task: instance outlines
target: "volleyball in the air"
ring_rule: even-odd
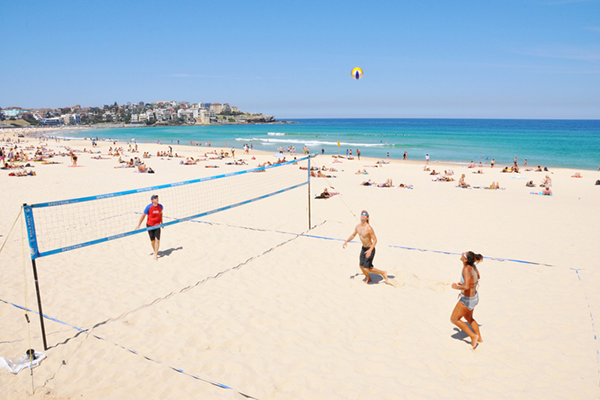
[[[357,80],[361,79],[363,75],[363,72],[361,68],[357,67],[352,70],[352,77]]]

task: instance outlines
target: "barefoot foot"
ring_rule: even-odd
[[[471,343],[473,351],[475,349],[478,345],[479,336],[477,335],[475,335],[473,339],[472,337],[472,343]]]

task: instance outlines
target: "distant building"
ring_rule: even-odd
[[[7,109],[3,110],[4,114],[7,118],[13,117],[17,117],[20,114],[25,113],[30,111],[28,110],[18,108],[14,108],[12,109]]]
[[[200,112],[200,120],[202,124],[206,124],[206,125],[210,124],[210,113],[209,111],[205,109],[201,109]]]
[[[81,122],[81,116],[78,114],[67,114],[68,118],[68,122],[65,123],[74,124],[80,124]]]
[[[223,110],[223,105],[220,103],[212,103],[210,106],[210,110],[215,112],[217,114],[221,113]]]
[[[54,118],[50,118],[42,119],[39,124],[52,126],[54,125],[58,125],[62,124],[62,122],[61,118],[55,117]]]

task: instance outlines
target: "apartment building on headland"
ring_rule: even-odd
[[[136,104],[129,103],[120,105],[116,103],[99,107],[83,107],[79,105],[55,109],[44,108],[36,109],[24,109],[17,107],[0,108],[0,124],[9,125],[11,121],[22,120],[34,125],[69,125],[110,123],[161,125],[202,124],[237,124],[275,122],[275,117],[258,113],[251,113],[241,112],[237,106],[231,106],[227,103],[191,103],[183,101],[158,101],[153,103],[140,102]]]

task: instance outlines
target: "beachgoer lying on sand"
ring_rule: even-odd
[[[148,169],[146,165],[144,164],[140,164],[137,166],[138,172],[143,173],[148,172]]]
[[[360,169],[354,174],[365,174],[365,175],[369,173],[365,170],[367,169],[362,169],[361,171]]]
[[[544,195],[551,196],[552,194],[552,189],[551,191],[550,187],[545,187],[542,194]]]
[[[380,187],[393,187],[392,179],[390,178],[388,178],[385,183],[378,184],[377,186]]]
[[[20,166],[15,165],[17,164],[5,162],[4,165],[5,166],[1,168],[4,169],[13,169],[20,168]]]
[[[483,174],[483,171],[480,169],[474,172],[472,173],[475,174]]]
[[[363,182],[359,185],[368,186],[374,185],[374,182],[371,181],[371,179],[368,180]]]
[[[432,182],[435,179],[437,179],[437,181],[444,182],[451,182],[455,179],[447,176],[443,176],[441,177],[432,179]]]
[[[339,192],[329,192],[327,188],[325,188],[323,192],[318,196],[315,197],[317,198],[321,198],[326,199],[336,195],[339,195]]]
[[[428,171],[426,172],[430,171],[429,167],[425,166],[423,170],[424,171]]]
[[[429,174],[432,175],[439,175],[439,173],[435,171],[435,169]]]
[[[582,175],[578,172],[577,172],[573,175],[571,176],[574,178],[582,178]]]
[[[121,165],[114,167],[115,168],[133,168],[134,166],[133,159],[129,159],[131,160],[128,162],[126,162]],[[143,164],[139,164],[138,167],[138,171],[140,165],[145,165]],[[141,170],[140,172],[142,172]]]
[[[465,175],[466,174],[462,174],[461,178],[459,179],[458,186],[460,187],[467,188],[471,186],[464,181]]]
[[[316,173],[313,171],[311,171],[311,177],[327,178],[331,178],[334,177],[330,175],[326,175],[321,172],[322,171],[317,171]]]
[[[27,176],[36,176],[36,172],[32,170],[26,171],[28,170],[21,170],[23,171],[12,172],[8,175],[11,176],[20,176],[18,177]]]
[[[488,187],[484,187],[484,189],[489,189],[493,190],[500,189],[499,184],[499,182],[492,182],[492,184]]]
[[[471,338],[471,345],[474,350],[479,343],[483,342],[478,324],[473,317],[473,312],[479,301],[479,297],[477,291],[477,287],[480,275],[476,265],[483,260],[482,254],[476,254],[471,251],[462,254],[460,259],[463,265],[460,283],[452,283],[452,288],[461,291],[459,301],[456,305],[451,315],[451,322],[457,326]],[[462,320],[463,317],[469,323],[470,327]]]
[[[505,167],[500,171],[503,173],[513,172],[512,171],[510,168],[506,167]]]
[[[542,172],[542,170],[541,166],[538,165],[537,169],[535,169],[535,172]]]
[[[398,188],[400,188],[413,189],[413,185],[411,184],[406,185],[402,183],[400,184],[399,184]]]
[[[533,183],[532,179],[531,181],[527,182],[526,185],[528,187],[533,187],[537,186]]]
[[[215,165],[206,165],[205,168],[219,168],[219,166]]]
[[[388,161],[380,160],[381,161],[377,161],[376,164],[381,165],[389,164],[389,162]]]

